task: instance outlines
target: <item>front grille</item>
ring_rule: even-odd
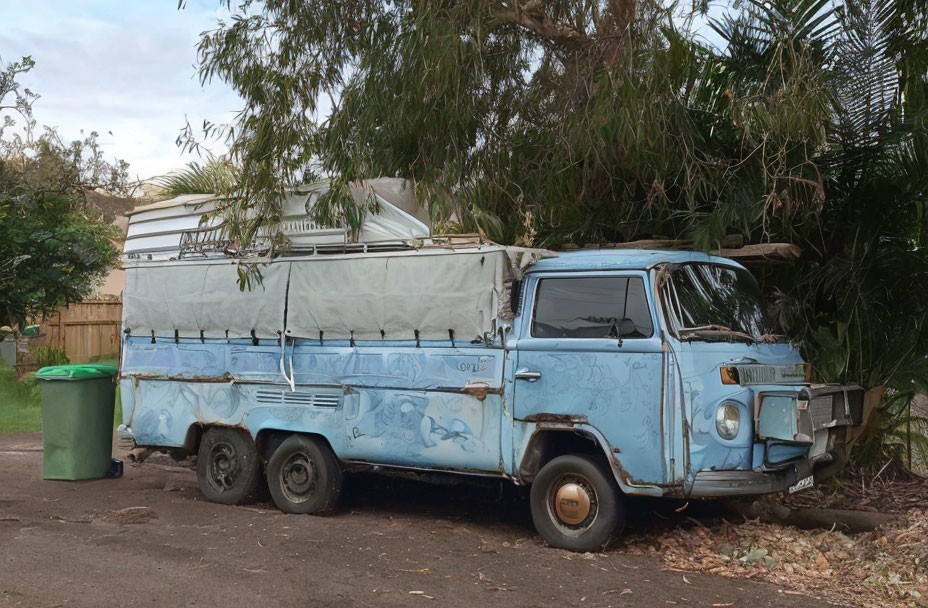
[[[828,394],[815,397],[810,401],[810,407],[813,424],[815,428],[819,428],[824,425],[830,422],[834,419],[833,412],[833,394]]]
[[[859,386],[853,385],[848,386],[830,385],[813,387],[810,408],[815,428],[819,428],[834,421],[840,426],[861,424],[864,392]]]
[[[773,366],[757,365],[751,365],[749,366],[739,366],[738,371],[741,384],[771,384],[776,382],[776,370]]]
[[[762,364],[735,365],[738,372],[739,380],[741,385],[771,384],[800,384],[805,382],[805,372],[803,364],[768,365]]]

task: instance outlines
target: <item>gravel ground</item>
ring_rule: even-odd
[[[158,456],[140,466],[126,466],[124,478],[83,482],[54,482],[41,480],[41,437],[36,434],[0,434],[0,606],[257,606],[508,606],[630,606],[801,607],[829,605],[784,588],[747,580],[665,569],[659,556],[629,552],[656,532],[649,518],[641,518],[614,549],[602,554],[575,554],[545,547],[533,532],[524,493],[512,488],[438,485],[373,475],[350,475],[337,514],[324,518],[284,515],[268,503],[232,508],[203,501],[193,471]]]

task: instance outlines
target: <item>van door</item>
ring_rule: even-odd
[[[516,424],[564,419],[584,420],[601,433],[609,444],[603,448],[612,451],[630,479],[641,484],[663,483],[668,476],[664,449],[662,381],[664,356],[655,323],[654,308],[645,272],[552,273],[535,275],[527,286],[527,299],[521,321],[516,368],[513,411]]]

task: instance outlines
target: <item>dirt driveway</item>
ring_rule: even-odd
[[[544,547],[532,530],[527,505],[519,492],[494,488],[437,485],[371,475],[349,476],[338,514],[326,518],[281,515],[268,502],[249,507],[227,507],[202,501],[193,471],[157,457],[138,467],[127,466],[122,479],[74,483],[41,481],[41,438],[38,434],[0,435],[0,606],[315,606],[626,606],[645,607],[688,606],[825,606],[821,602],[758,583],[690,573],[662,571],[655,559],[623,553],[621,543],[607,554],[580,555]]]

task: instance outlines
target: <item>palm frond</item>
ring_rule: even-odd
[[[207,194],[227,192],[234,188],[240,173],[239,169],[229,161],[220,159],[210,161],[205,164],[194,162],[189,163],[184,169],[162,176],[158,177],[153,180],[154,185],[163,190],[165,199],[186,194]]]
[[[888,124],[888,120],[900,102],[900,76],[891,47],[894,39],[901,34],[894,28],[900,19],[896,3],[879,0],[847,0],[842,19],[842,32],[835,72],[842,80],[838,93],[837,132],[845,146],[854,147],[864,146],[874,141]]]

